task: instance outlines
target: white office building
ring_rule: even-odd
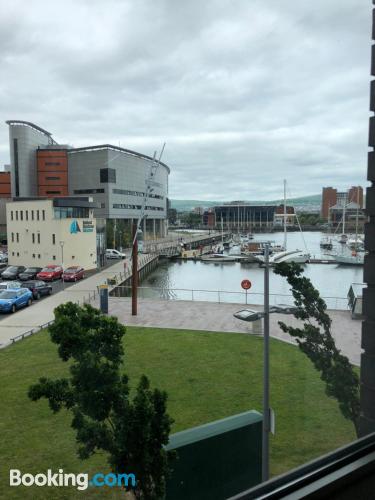
[[[10,265],[18,265],[42,267],[52,264],[61,265],[65,268],[71,266],[81,266],[87,270],[94,269],[98,266],[97,251],[97,221],[93,215],[93,210],[98,206],[88,197],[67,197],[54,199],[32,198],[18,199],[6,204],[8,251],[8,260]]]

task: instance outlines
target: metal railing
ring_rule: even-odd
[[[147,287],[141,287],[138,287],[138,297],[142,299],[182,300],[193,301],[203,301],[221,303],[231,303],[246,304],[263,305],[264,296],[263,292],[252,292],[220,290],[195,289],[181,288]],[[348,299],[345,297],[329,297],[321,297],[325,300],[328,309],[335,310],[348,310]],[[294,305],[294,300],[292,294],[276,294],[270,293],[270,305],[282,304]],[[131,297],[131,286],[119,286],[115,288],[115,294],[111,295],[111,299]]]

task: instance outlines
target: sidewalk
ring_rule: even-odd
[[[15,313],[0,318],[0,349],[11,343],[11,339],[33,329],[38,329],[54,319],[54,309],[59,305],[69,301],[83,303],[92,300],[97,294],[97,287],[106,283],[108,278],[116,278],[117,283],[119,283],[131,275],[131,267],[128,262],[128,268],[124,276],[124,261],[121,260],[99,272],[92,275],[80,281],[66,289],[39,301],[34,301],[31,307],[27,307],[20,310]],[[139,260],[139,268],[151,259],[153,255],[140,255]],[[113,289],[115,285],[111,285],[108,290]]]

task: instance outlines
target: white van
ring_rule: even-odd
[[[122,253],[115,249],[106,249],[106,258],[109,259],[124,259],[126,258],[126,254]]]

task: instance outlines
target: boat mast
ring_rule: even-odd
[[[222,246],[224,241],[223,225],[223,221],[222,212],[221,215],[221,230],[222,242]]]
[[[345,227],[346,211],[346,200],[344,200],[343,213],[343,234],[345,234]]]
[[[359,189],[357,186],[357,202],[356,219],[355,236],[355,250],[357,250],[358,236],[358,226],[359,208]]]
[[[286,217],[286,212],[287,214],[286,205],[286,181],[284,178],[284,218],[283,216],[284,222],[284,249],[286,252],[287,248],[287,236]]]

